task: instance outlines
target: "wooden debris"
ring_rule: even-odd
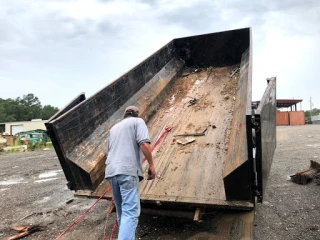
[[[16,234],[6,239],[7,240],[13,240],[22,238],[29,235],[34,232],[41,231],[45,230],[45,227],[37,225],[24,225],[22,226],[15,226],[11,228],[13,230],[18,232],[18,234]]]
[[[310,168],[309,169],[304,171],[298,172],[294,175],[292,175],[290,176],[292,181],[298,184],[300,184],[304,185],[310,182],[318,173],[320,168],[320,164],[315,161],[311,160]]]
[[[20,219],[20,221],[25,219],[38,213],[34,212],[30,214],[29,214],[24,217]]]
[[[184,145],[194,142],[196,139],[193,137],[188,137],[190,138],[185,138],[177,140],[176,139],[177,143]]]
[[[203,210],[202,208],[197,208],[195,212],[193,220],[195,221],[199,221],[200,220],[202,216]]]

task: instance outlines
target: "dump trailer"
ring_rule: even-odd
[[[110,187],[104,178],[108,130],[123,118],[124,109],[131,104],[140,108],[140,116],[147,124],[154,149],[153,154],[157,176],[153,181],[142,180],[140,187],[142,209],[161,212],[180,209],[194,211],[211,208],[221,208],[249,210],[254,208],[256,200],[262,201],[276,145],[276,78],[267,79],[267,88],[256,111],[252,112],[252,55],[251,28],[235,30],[174,39],[138,65],[86,100],[84,92],[75,98],[48,121],[46,127],[67,180],[68,187],[79,195],[99,197]],[[142,164],[146,172],[148,167],[146,161]],[[112,198],[110,190],[105,197]]]

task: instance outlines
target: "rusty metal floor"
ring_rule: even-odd
[[[234,105],[238,81],[238,73],[230,79],[231,66],[222,68],[210,68],[206,71],[194,72],[185,72],[174,84],[168,95],[157,111],[148,123],[151,139],[153,144],[167,126],[174,127],[157,146],[153,153],[157,174],[157,178],[153,181],[141,181],[141,202],[158,202],[191,203],[197,206],[230,206],[234,208],[238,206],[252,208],[254,204],[247,202],[227,202],[225,196],[223,178],[224,165],[227,153],[232,122]],[[186,145],[182,145],[176,142],[182,137],[173,137],[177,134],[194,133],[205,132],[204,136],[194,137],[195,141]],[[95,192],[89,194],[96,197],[103,193],[107,186],[107,181],[103,181]],[[77,195],[88,195],[88,192],[78,191]],[[194,98],[198,99],[194,105],[189,101]],[[146,171],[147,165],[145,161],[144,166]],[[112,197],[108,192],[107,197]]]
[[[225,197],[223,179],[223,170],[229,139],[234,102],[235,90],[237,86],[237,81],[231,81],[229,76],[230,68],[219,68],[192,74],[178,79],[160,108],[148,124],[150,132],[151,139],[156,139],[166,126],[173,127],[172,131],[168,133],[166,137],[154,151],[154,159],[158,176],[154,181],[144,181],[141,185],[141,198],[146,200],[150,199],[161,201],[208,204],[221,204],[225,201]],[[186,145],[182,145],[176,142],[182,139],[173,135],[188,133],[199,133],[205,131],[205,136],[200,136],[194,137],[195,141]],[[189,101],[196,97],[197,101],[193,106]]]

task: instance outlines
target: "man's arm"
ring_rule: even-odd
[[[148,179],[146,180],[151,180],[155,178],[156,174],[153,161],[151,149],[150,144],[147,142],[143,142],[140,146],[140,148],[143,153],[149,164],[148,175]]]

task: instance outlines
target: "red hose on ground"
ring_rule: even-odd
[[[102,198],[105,194],[111,190],[111,187],[110,187],[102,194],[104,195],[101,195],[97,201],[91,206],[81,215],[71,224],[54,240],[58,240],[68,231],[78,222],[84,217],[84,215],[90,211]]]
[[[107,240],[106,235],[106,230],[110,214],[111,214],[113,204],[114,200],[112,197],[112,199],[110,205],[109,205],[106,217],[106,221],[104,229],[104,235],[103,240]]]
[[[109,187],[99,198],[95,203],[91,206],[81,215],[71,224],[54,240],[58,240],[68,231],[78,222],[83,218],[85,214],[89,212],[102,198],[105,194],[111,190],[111,187]],[[151,151],[153,151],[163,138],[166,134],[167,132],[171,131],[172,127],[166,127],[165,130],[156,141],[152,147]],[[102,239],[106,240],[106,228],[108,221],[109,216],[111,212],[111,208],[113,204],[113,198],[108,208],[109,210],[107,215],[106,226],[105,224],[104,234],[104,238]],[[117,224],[117,220],[116,218],[113,226],[112,231],[110,238],[110,240],[112,240],[114,233],[116,229]],[[145,161],[146,159],[142,160]]]
[[[109,240],[113,240],[113,238],[117,225],[117,217],[114,222],[113,229],[112,227],[112,232]]]

